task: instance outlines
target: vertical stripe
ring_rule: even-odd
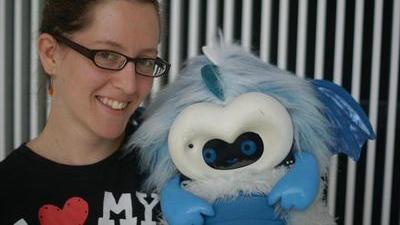
[[[182,36],[182,26],[181,22],[183,18],[182,17],[182,0],[171,0],[170,21],[171,21],[170,26],[170,30],[169,35],[170,33],[169,54],[169,58],[171,65],[169,80],[171,82],[175,80],[178,72],[181,61],[181,50],[182,46],[181,45],[182,43],[181,38],[182,40],[181,34]]]
[[[319,0],[318,2],[317,0],[317,4],[316,37],[315,58],[315,68],[314,72],[316,80],[317,79],[323,79],[324,67],[324,60],[325,40],[326,14],[326,4],[327,4],[326,0]],[[330,185],[328,190],[331,192],[336,190],[336,184],[335,187],[334,187]],[[331,199],[327,202],[332,203],[332,199]],[[330,198],[332,198],[332,194],[329,194]],[[332,205],[330,205],[330,208],[332,208]],[[334,203],[333,206],[334,208]]]
[[[40,0],[31,0],[31,22],[30,57],[30,75],[31,79],[30,81],[31,87],[30,91],[31,95],[30,102],[30,139],[38,136],[45,123],[46,117],[45,111],[46,107],[45,96],[43,93],[43,89],[45,90],[46,87],[40,85],[44,85],[44,75],[40,73],[40,69],[39,65],[37,47],[37,39],[39,31],[40,15],[41,9],[40,4]]]
[[[160,0],[159,3],[160,3],[160,7],[161,27],[160,42],[157,47],[158,49],[158,55],[163,58],[166,58],[167,54],[166,51],[168,46],[167,39],[167,29],[168,25],[167,21],[168,21],[167,17],[168,13],[166,13],[167,11],[167,4],[166,0]],[[153,80],[153,84],[150,96],[149,100],[155,97],[158,91],[162,90],[162,84],[163,78],[156,78]],[[168,75],[169,74],[165,75],[168,76]]]
[[[218,11],[218,1],[216,0],[208,0],[207,3],[207,18],[206,37],[206,44],[208,45],[215,41],[215,38],[217,38],[217,27],[218,19],[217,15]]]
[[[224,4],[223,31],[225,42],[230,43],[232,43],[234,40],[234,16],[235,0],[225,0]]]
[[[279,21],[278,42],[278,67],[282,69],[286,69],[287,65],[288,35],[289,12],[289,0],[282,0],[280,1],[279,10]]]
[[[360,97],[361,75],[362,42],[363,26],[363,18],[364,0],[356,0],[355,19],[354,33],[353,46],[353,54],[352,77],[352,84],[351,93],[355,100],[359,101]],[[347,183],[346,194],[346,207],[350,207],[350,209],[347,208],[346,211],[351,213],[350,216],[346,216],[345,224],[353,224],[354,200],[355,196],[356,176],[356,172],[357,168],[355,162],[351,160],[348,160],[347,171],[347,178],[346,185]]]
[[[308,0],[300,0],[299,3],[300,4],[298,16],[298,20],[297,29],[298,29],[297,36],[297,41],[296,62],[296,74],[300,76],[300,77],[304,77],[305,73],[306,48],[306,43],[307,21],[307,16]]]
[[[333,81],[339,85],[343,84],[342,83],[342,69],[344,41],[345,6],[344,0],[337,0],[336,12],[335,35],[334,61],[333,76],[334,74]],[[329,179],[329,187],[335,187],[335,189],[328,193],[328,200],[330,203],[330,211],[331,215],[334,215],[335,209],[336,186],[337,184],[337,172],[336,167],[337,169],[338,157],[334,155],[331,160],[331,166],[332,170],[330,170]]]
[[[7,148],[6,143],[6,135],[7,131],[6,122],[6,106],[5,108],[6,102],[6,47],[5,49],[6,43],[6,21],[7,23],[6,16],[6,0],[0,0],[0,161],[5,158],[6,154],[5,149]]]
[[[1,89],[0,91],[2,102],[0,108],[1,123],[0,126],[2,130],[1,133],[3,140],[0,144],[0,151],[3,159],[13,148],[13,133],[14,128],[13,123],[13,77],[13,22],[13,1],[9,0],[2,0],[2,6],[0,9],[1,14],[0,17],[0,23],[3,23],[5,25],[0,27],[1,32],[0,35],[1,48],[0,51],[3,58],[0,62],[4,64],[0,68],[0,77],[1,81],[0,85]]]
[[[372,221],[371,222],[372,216],[372,215],[373,193],[372,186],[373,185],[367,185],[365,188],[364,193],[364,197],[363,216],[363,224],[366,225],[371,225]],[[364,12],[359,12],[359,10],[364,10],[359,8],[363,7],[364,1],[357,0],[356,10],[356,14],[357,12],[356,19],[356,26],[360,23],[362,23],[362,18],[358,18],[363,16],[361,14]],[[360,31],[355,31],[353,35],[357,35],[358,33],[362,33],[362,26]],[[357,63],[362,63],[357,61],[358,62],[353,62],[353,66]],[[373,182],[371,181],[373,180],[369,181],[367,182]]]
[[[14,31],[15,35],[14,40],[14,130],[14,148],[16,148],[23,142],[29,140],[29,112],[26,107],[29,106],[29,76],[28,78],[29,70],[29,46],[30,42],[25,39],[30,37],[30,27],[28,23],[29,19],[29,1],[19,0],[14,1],[15,6],[14,10]]]
[[[268,62],[270,61],[270,50],[271,28],[271,14],[272,0],[263,0],[262,2],[261,23],[260,52],[260,57],[263,61]]]
[[[392,31],[391,54],[390,69],[389,73],[390,77],[389,86],[389,102],[387,120],[386,144],[385,157],[384,181],[382,197],[383,200],[382,209],[381,225],[389,225],[390,221],[390,211],[392,195],[392,186],[394,158],[394,151],[396,127],[396,116],[398,88],[399,65],[398,64],[399,60],[400,24],[400,18],[399,14],[400,6],[400,0],[394,0],[392,24]]]
[[[379,83],[380,70],[381,48],[381,40],[382,24],[383,2],[382,0],[375,0],[374,12],[373,33],[373,40],[371,78],[370,96],[369,103],[369,118],[372,126],[375,131],[377,131],[378,107]],[[374,179],[375,169],[376,142],[376,141],[375,140],[368,142],[367,151],[366,175],[364,199],[368,199],[368,196],[373,196]],[[365,205],[364,213],[369,213],[365,210],[370,210],[366,207],[372,207],[373,203],[371,201],[371,206]],[[364,215],[364,219],[369,215]],[[372,209],[369,211],[372,212]]]
[[[242,15],[242,27],[241,31],[242,31],[241,37],[242,41],[242,45],[246,50],[250,51],[251,49],[252,28],[252,23],[253,5],[253,1],[251,0],[244,0],[243,2]]]
[[[200,35],[199,33],[199,29],[200,17],[199,19],[200,14],[199,9],[200,11],[200,0],[190,0],[189,5],[189,20],[188,35],[189,35],[188,39],[189,43],[188,50],[188,56],[191,57],[198,55],[199,51],[199,39]]]

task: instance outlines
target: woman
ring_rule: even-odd
[[[49,94],[52,98],[48,122],[40,135],[12,152],[0,165],[0,224],[60,225],[73,224],[153,224],[157,215],[153,212],[158,201],[156,195],[148,195],[138,192],[140,177],[137,172],[134,153],[125,155],[118,151],[126,136],[127,125],[132,115],[151,90],[154,77],[166,74],[170,65],[156,56],[160,30],[158,4],[155,0],[46,0],[38,43],[38,48],[41,64],[49,79]]]

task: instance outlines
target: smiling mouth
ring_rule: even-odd
[[[233,159],[226,160],[226,162],[230,165],[234,164],[238,162],[238,159],[237,158],[233,158]]]
[[[105,97],[97,96],[96,98],[104,105],[114,110],[123,110],[128,106],[129,102],[122,102]]]

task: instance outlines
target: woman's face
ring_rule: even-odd
[[[85,135],[88,134],[98,138],[111,140],[120,137],[123,133],[129,118],[138,106],[150,92],[153,80],[151,77],[147,77],[136,74],[134,63],[130,62],[120,71],[112,71],[99,68],[89,59],[66,46],[58,45],[59,59],[54,71],[52,85],[54,91],[51,112],[59,123]],[[109,1],[97,5],[90,11],[91,21],[88,26],[81,31],[74,32],[69,38],[73,41],[90,49],[106,49],[115,51],[134,58],[139,57],[154,58],[157,54],[157,48],[159,32],[158,16],[153,4],[130,1]],[[119,108],[123,109],[113,109],[113,106]]]

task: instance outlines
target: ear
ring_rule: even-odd
[[[56,51],[58,46],[58,42],[49,34],[45,33],[43,33],[39,35],[38,40],[38,51],[41,63],[44,70],[50,76],[55,74],[56,68]]]

